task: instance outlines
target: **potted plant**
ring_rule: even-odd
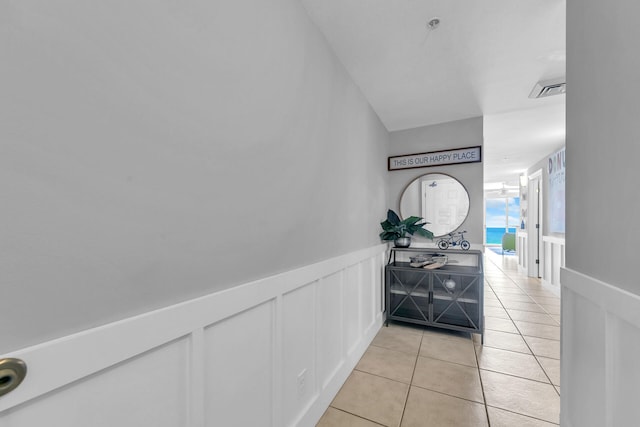
[[[395,247],[405,248],[410,246],[411,241],[411,237],[414,233],[423,237],[433,240],[433,233],[422,227],[428,223],[421,217],[414,216],[401,220],[397,214],[393,210],[389,209],[387,213],[387,219],[381,223],[383,231],[380,234],[381,240],[388,241],[394,241]]]

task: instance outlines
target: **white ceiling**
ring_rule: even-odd
[[[518,174],[564,143],[565,95],[531,100],[528,96],[537,81],[565,76],[565,0],[300,0],[371,104],[388,130],[393,131],[484,115],[484,142],[485,182],[517,183]],[[433,16],[441,19],[438,29],[430,30],[426,24]]]

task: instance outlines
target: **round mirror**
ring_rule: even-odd
[[[462,224],[468,215],[469,207],[469,196],[463,185],[457,180],[449,175],[433,173],[424,175],[417,178],[408,185],[402,194],[400,201],[400,214],[403,219],[412,216],[418,216],[423,218],[429,223],[424,227],[434,233],[434,237],[442,236],[454,231]]]

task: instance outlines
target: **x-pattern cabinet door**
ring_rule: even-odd
[[[394,318],[422,323],[429,322],[429,296],[430,282],[429,275],[420,270],[414,269],[387,268],[387,296],[388,308],[387,318]]]
[[[482,276],[474,275],[468,275],[445,271],[432,273],[432,288],[430,312],[429,318],[431,322],[480,330],[481,309],[480,292],[481,280]]]

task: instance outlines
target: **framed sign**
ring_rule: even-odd
[[[464,163],[472,163],[481,162],[481,146],[470,147],[422,153],[388,157],[388,171],[397,170],[419,168],[435,166],[450,165]]]
[[[548,176],[549,200],[550,206],[548,211],[549,219],[549,231],[557,233],[565,233],[565,180],[566,168],[565,153],[566,149],[563,148],[548,158]]]

